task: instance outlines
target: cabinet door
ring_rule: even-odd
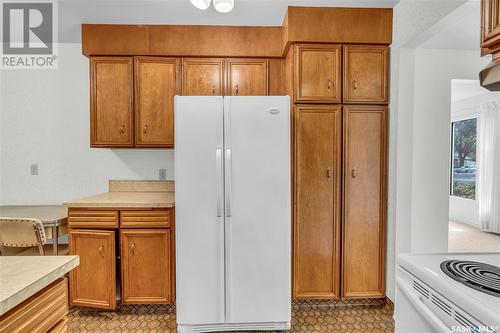
[[[131,57],[93,57],[90,59],[91,69],[90,74],[91,88],[91,92],[90,96],[91,100],[91,147],[130,147],[134,145],[133,130],[133,62]]]
[[[131,229],[120,231],[121,237],[121,246],[122,292],[122,304],[137,304],[170,303],[172,300],[172,290],[170,233],[170,229],[146,230],[148,229]]]
[[[500,41],[500,0],[482,0],[481,4],[482,10],[481,8],[482,30],[481,35],[482,47],[495,47]]]
[[[198,59],[184,58],[182,67],[183,79],[183,83],[182,94],[186,96],[210,96],[215,95],[219,96],[224,94],[223,88],[224,80],[224,59]]]
[[[74,255],[79,255],[80,259],[80,265],[70,272],[70,301],[72,305],[92,307],[107,309],[115,309],[116,305],[116,274],[115,235],[114,231],[82,230],[71,230],[69,233],[69,254]]]
[[[388,78],[388,47],[384,46],[356,46],[344,46],[344,103],[373,104],[382,104],[387,103]]]
[[[135,122],[136,134],[135,145],[145,147],[173,147],[174,143],[174,96],[180,93],[180,67],[178,59],[172,58],[136,57],[135,60],[136,118]]]
[[[384,297],[385,290],[385,250],[386,160],[386,110],[384,106],[344,106],[344,184],[343,195],[344,199],[343,222],[343,264],[342,268],[343,276],[342,284],[343,288],[343,297]]]
[[[341,128],[342,120],[340,106],[311,106],[296,106],[295,115],[294,198],[295,207],[294,222],[294,277],[293,290],[294,298],[335,298],[339,297],[340,263],[340,180]]]
[[[243,96],[247,95],[250,96],[263,96],[268,95],[268,61],[265,59],[227,59],[227,83],[225,93],[229,96]]]
[[[295,48],[295,102],[312,102],[341,103],[341,45],[315,44],[297,44]]]

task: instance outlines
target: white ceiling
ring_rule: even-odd
[[[456,9],[458,10],[453,16],[451,13],[449,19],[445,18],[446,22],[434,33],[426,40],[418,45],[417,48],[434,49],[457,49],[476,50],[480,48],[480,1],[476,0],[469,0],[466,4],[462,5],[466,7]]]

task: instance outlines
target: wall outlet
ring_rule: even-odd
[[[38,175],[38,164],[31,164],[30,168],[31,172],[31,175]]]
[[[159,171],[159,180],[166,180],[166,169],[164,169],[160,168]]]

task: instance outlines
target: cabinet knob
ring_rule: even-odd
[[[358,174],[358,170],[355,168],[353,168],[351,172],[351,175],[353,179],[357,178]]]
[[[215,84],[212,84],[212,95],[215,95]]]
[[[135,243],[132,243],[131,248],[132,255],[135,255]]]
[[[99,248],[99,252],[101,256],[104,256],[103,251],[104,247],[102,243]]]
[[[148,124],[144,125],[143,132],[145,134],[147,134],[148,130],[148,125],[146,125]]]
[[[120,132],[122,135],[125,134],[125,125],[121,125],[120,130]]]
[[[352,85],[353,89],[356,90],[357,90],[358,86],[358,84],[357,80],[353,80]]]
[[[333,176],[331,168],[327,168],[326,173],[326,177],[327,175],[328,180],[330,180],[334,177]]]
[[[239,91],[239,86],[237,83],[235,86],[235,94],[238,95]]]
[[[332,85],[332,83],[331,79],[328,79],[328,87],[327,85],[328,89],[331,89]]]

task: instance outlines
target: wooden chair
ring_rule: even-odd
[[[0,217],[0,243],[2,255],[45,255],[45,250],[44,246],[47,242],[47,239],[43,225],[40,220],[31,218],[14,218]],[[27,252],[25,248],[29,248]]]

